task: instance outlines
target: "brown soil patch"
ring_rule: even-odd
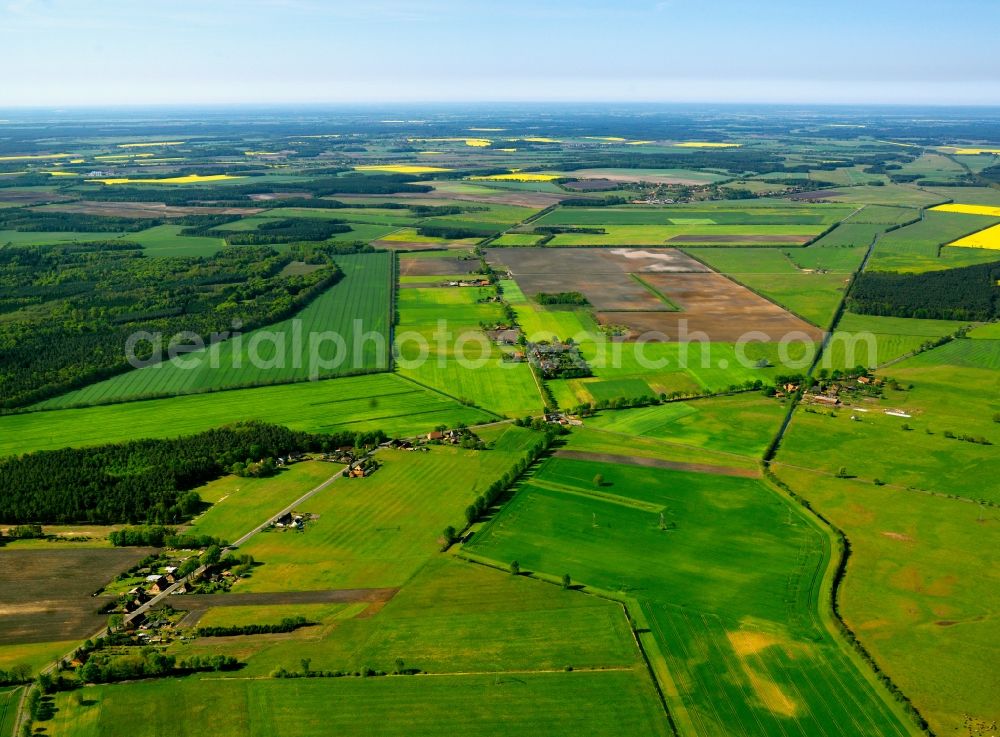
[[[566,182],[562,184],[565,188],[578,191],[600,191],[616,189],[619,183],[607,178],[594,178],[592,179],[583,179],[576,181]]]
[[[818,190],[807,192],[803,192],[787,195],[788,199],[803,201],[808,201],[834,198],[844,195],[842,191],[826,189],[828,190]]]
[[[588,461],[594,461],[682,471],[748,478],[759,478],[759,472],[754,469],[745,469],[703,464],[676,462],[636,456],[627,456],[603,453],[594,453],[579,451],[559,450],[554,454],[558,457]]]
[[[509,270],[529,299],[540,292],[579,291],[587,297],[600,323],[629,327],[633,338],[644,335],[653,340],[670,341],[706,335],[710,341],[737,341],[752,330],[765,335],[773,342],[798,332],[817,342],[822,339],[822,331],[748,289],[715,272],[677,249],[665,248],[499,248],[489,250],[487,258],[498,270]],[[636,273],[652,290],[632,278]],[[671,304],[664,303],[654,292],[664,295]],[[681,311],[672,311],[675,304]]]
[[[630,275],[633,274],[665,273],[706,272],[708,268],[676,249],[560,249],[532,248],[502,248],[489,250],[488,259],[493,265],[511,272],[524,293],[531,299],[541,292],[547,293],[577,291],[585,295],[594,309],[606,312],[661,312],[675,309]]]
[[[719,274],[713,272],[680,274],[644,274],[643,279],[679,307],[681,312],[624,313],[604,314],[598,311],[596,318],[604,324],[625,324],[636,334],[666,340],[675,340],[687,337],[693,341],[700,334],[708,337],[709,341],[737,341],[755,331],[757,338],[778,341],[786,337],[808,338],[814,341],[822,340],[822,330],[808,323],[755,293]]]
[[[35,208],[39,211],[51,211],[68,213],[136,218],[176,218],[192,215],[250,215],[260,213],[262,208],[216,207],[173,206],[153,202],[116,202],[79,201],[75,202],[55,204]]]
[[[765,244],[775,243],[780,244],[795,244],[799,245],[809,242],[814,237],[807,235],[762,235],[758,234],[734,235],[709,235],[688,234],[671,237],[667,242],[673,243],[692,244],[721,243],[742,243]]]
[[[887,531],[883,531],[881,534],[885,537],[896,540],[908,542],[912,542],[913,538],[906,534]]]
[[[0,550],[0,584],[4,605],[0,613],[0,643],[16,644],[88,638],[107,621],[107,616],[96,612],[114,598],[108,596],[96,597],[92,595],[116,575],[153,551],[147,548],[84,549],[67,542],[67,549],[21,550],[11,548]]]
[[[479,268],[479,261],[475,259],[443,258],[409,258],[402,256],[399,260],[399,276],[425,276],[465,274],[472,273]]]
[[[42,203],[58,202],[74,199],[70,196],[53,192],[29,190],[23,190],[12,188],[0,190],[0,201],[25,206],[35,205]]]

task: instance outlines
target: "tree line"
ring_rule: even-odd
[[[167,439],[147,439],[90,447],[36,452],[0,460],[0,521],[14,524],[123,523],[172,524],[188,518],[201,509],[201,499],[192,489],[228,473],[234,464],[305,451],[326,450],[344,445],[367,446],[380,442],[386,437],[379,431],[365,433],[343,432],[330,435],[316,435],[255,421],[234,424],[189,436]],[[132,533],[126,533],[119,542],[127,542]],[[159,531],[148,533],[150,542]]]

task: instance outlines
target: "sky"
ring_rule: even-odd
[[[454,101],[637,102],[1000,104],[1000,55],[997,51],[1000,5],[997,0],[822,0],[572,0],[157,0],[0,0],[0,107],[165,104],[450,102]]]

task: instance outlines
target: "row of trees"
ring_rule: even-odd
[[[301,616],[283,618],[279,623],[269,624],[255,624],[236,626],[213,626],[197,628],[196,635],[204,637],[214,637],[285,633],[313,624]]]
[[[221,655],[194,656],[181,660],[153,648],[141,648],[138,652],[122,654],[105,654],[98,651],[92,652],[78,671],[79,678],[86,683],[109,683],[133,679],[181,675],[197,672],[235,670],[241,665],[237,659],[231,656]]]

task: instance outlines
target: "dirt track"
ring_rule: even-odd
[[[604,462],[700,473],[748,478],[760,478],[759,472],[753,469],[743,469],[705,464],[683,463],[643,457],[565,450],[560,450],[555,453],[557,457],[579,460]]]

